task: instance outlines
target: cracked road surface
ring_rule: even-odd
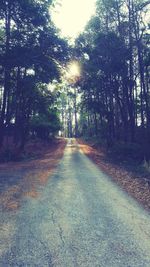
[[[25,197],[21,208],[15,212],[0,212],[1,229],[0,230],[0,255],[1,257],[0,266],[4,267],[13,266],[31,266],[44,267],[48,266],[61,267],[150,267],[150,215],[145,211],[131,198],[112,182],[110,177],[99,170],[82,152],[74,140],[70,140],[65,150],[65,154],[54,173],[50,178],[47,186],[38,188],[39,194],[38,198]]]

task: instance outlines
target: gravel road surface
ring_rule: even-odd
[[[74,140],[70,139],[66,148],[64,156],[54,173],[50,178],[46,187],[38,187],[39,194],[37,198],[26,197],[23,201],[21,208],[14,212],[8,212],[0,211],[0,221],[1,225],[0,232],[0,266],[41,267],[51,266],[56,267],[150,267],[150,215],[115,184],[110,180],[112,179],[99,170],[82,152]]]

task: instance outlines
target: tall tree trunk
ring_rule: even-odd
[[[78,137],[78,126],[77,111],[77,90],[78,89],[74,88],[74,97],[75,95],[74,100],[74,110],[75,124],[75,137]]]
[[[11,15],[11,3],[9,0],[6,4],[5,17],[5,32],[6,36],[5,51],[5,56],[4,75],[4,89],[2,102],[2,106],[0,120],[0,146],[2,146],[5,132],[5,119],[7,115],[6,112],[7,105],[9,105],[9,101],[8,99],[9,95],[10,87],[10,70],[11,72],[9,61],[10,40],[10,33]],[[8,113],[8,108],[7,111]],[[7,101],[8,100],[8,103]]]
[[[20,140],[20,129],[21,125],[19,124],[21,123],[20,120],[20,111],[21,101],[20,97],[21,99],[20,90],[21,88],[20,87],[21,71],[20,67],[18,67],[17,71],[17,75],[16,90],[16,99],[15,114],[15,122],[14,137],[14,143],[17,145]]]
[[[129,61],[129,86],[128,105],[130,120],[130,127],[131,141],[133,142],[135,139],[135,126],[134,109],[134,74],[133,65],[134,67],[133,58],[133,38],[132,34],[133,30],[133,0],[129,0],[128,2],[129,20],[129,54],[130,52]]]
[[[137,45],[138,51],[139,70],[140,72],[140,78],[141,90],[143,93],[143,97],[145,101],[146,120],[147,128],[148,129],[149,129],[150,115],[150,113],[148,97],[146,90],[146,87],[144,73],[144,67],[143,58],[141,45],[138,41]],[[143,102],[142,104],[144,104]]]

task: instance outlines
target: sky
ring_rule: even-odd
[[[78,34],[84,30],[84,28],[91,17],[94,14],[95,10],[95,0],[61,0],[61,5],[56,7],[53,11],[52,13],[52,17],[53,21],[55,24],[61,31],[63,37],[68,37],[72,39],[75,39],[78,35]]]

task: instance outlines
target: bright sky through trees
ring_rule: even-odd
[[[79,33],[82,32],[85,26],[92,15],[94,14],[95,10],[95,0],[61,0],[59,5],[54,9],[52,16],[52,18],[55,24],[61,31],[62,35],[66,37],[70,37],[72,39],[76,38]]]

